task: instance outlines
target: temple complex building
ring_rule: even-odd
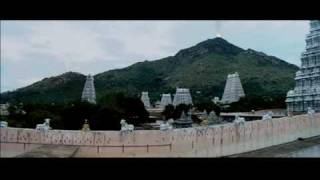
[[[142,91],[141,100],[143,103],[146,109],[147,107],[147,109],[151,108],[150,101],[148,94],[148,92],[143,92]]]
[[[96,104],[96,96],[94,84],[94,77],[89,74],[87,77],[83,90],[81,99],[82,101],[86,101],[90,103]]]
[[[240,79],[239,75],[236,71],[234,74],[229,74],[227,77],[227,79],[223,95],[221,101],[221,103],[226,104],[228,104],[239,101],[240,98],[245,96],[245,95]]]
[[[178,106],[180,104],[192,105],[193,104],[191,95],[189,89],[183,88],[178,88],[177,87],[176,92],[174,96],[173,104],[174,106]]]
[[[170,104],[172,104],[171,94],[162,94],[161,102],[160,103],[160,107],[162,108],[166,108],[164,107]]]
[[[289,113],[293,112],[294,113],[302,113],[307,111],[308,107],[313,108],[316,112],[320,112],[320,20],[311,20],[310,23],[310,32],[306,36],[306,50],[301,55],[301,65],[300,69],[296,72],[295,83],[295,89],[288,91],[287,96],[286,102],[287,106],[287,112]]]

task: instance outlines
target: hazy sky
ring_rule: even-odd
[[[300,65],[300,55],[305,47],[305,37],[309,29],[309,21],[1,21],[1,92],[22,87],[47,77],[55,76],[68,71],[74,71],[86,74],[95,74],[112,69],[125,67],[139,61],[158,59],[176,54],[181,49],[187,48],[207,39],[214,38],[218,32],[228,41],[244,49],[251,48],[280,58],[290,63]]]

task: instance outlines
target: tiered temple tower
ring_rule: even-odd
[[[180,104],[184,104],[188,105],[191,104],[192,106],[193,102],[192,104],[192,99],[189,89],[182,88],[178,88],[177,87],[176,92],[174,96],[173,105],[176,106]]]
[[[164,107],[170,104],[172,104],[171,94],[162,94],[161,102],[160,103],[160,107],[162,108],[166,108]]]
[[[141,99],[141,100],[143,103],[145,107],[146,108],[150,108],[151,107],[150,102],[149,95],[148,97],[148,92],[142,92]]]
[[[87,77],[83,90],[81,100],[84,101],[88,101],[90,103],[96,104],[96,96],[94,84],[94,79],[92,75],[91,77],[90,73]]]
[[[245,96],[244,92],[240,79],[239,75],[237,72],[233,74],[229,74],[227,77],[227,79],[223,95],[221,101],[224,104],[228,104],[239,101],[240,98]]]
[[[295,88],[287,93],[287,97],[286,101],[287,105],[287,111],[290,112],[299,113],[306,112],[309,107],[313,108],[316,112],[320,112],[320,20],[311,20],[310,23],[310,32],[306,36],[306,51],[301,54],[301,65],[300,70],[296,72],[295,83]]]

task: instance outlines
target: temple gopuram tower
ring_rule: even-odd
[[[311,20],[310,23],[310,29],[309,34],[306,35],[306,50],[301,55],[301,65],[300,69],[296,72],[295,83],[295,89],[288,91],[286,100],[287,108],[288,113],[293,113],[297,114],[302,113],[307,111],[308,107],[313,108],[316,112],[320,112],[320,20]]]
[[[84,101],[88,101],[90,103],[96,104],[96,96],[94,84],[94,79],[92,75],[91,77],[90,73],[87,77],[83,90],[81,100]]]
[[[148,92],[142,92],[141,99],[141,100],[143,103],[146,109],[147,107],[147,109],[150,108],[151,108],[150,101],[148,94]]]
[[[183,88],[178,88],[177,87],[176,92],[174,96],[173,105],[176,106],[180,104],[184,104],[188,105],[191,104],[192,106],[193,102],[192,104],[192,99],[189,89]]]
[[[170,104],[172,104],[171,94],[162,94],[161,102],[160,103],[160,107],[162,108],[166,108],[164,107]]]
[[[226,104],[228,104],[239,101],[240,98],[245,96],[245,95],[240,79],[239,75],[237,72],[233,74],[229,74],[227,77],[227,79],[223,95],[221,101],[221,103]]]

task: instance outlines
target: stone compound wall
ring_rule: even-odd
[[[52,130],[45,132],[38,131],[33,129],[5,128],[0,129],[1,137],[1,157],[12,157],[45,144],[59,144],[80,146],[75,157],[217,157],[224,156],[246,152],[276,145],[293,141],[300,137],[305,138],[320,135],[320,113],[312,115],[303,115],[274,119],[267,121],[261,121],[261,120],[245,122],[244,124],[236,124],[232,123],[208,127],[204,127],[177,129],[167,131],[151,130],[139,130],[125,133],[118,131],[91,131],[87,132],[64,130]]]

